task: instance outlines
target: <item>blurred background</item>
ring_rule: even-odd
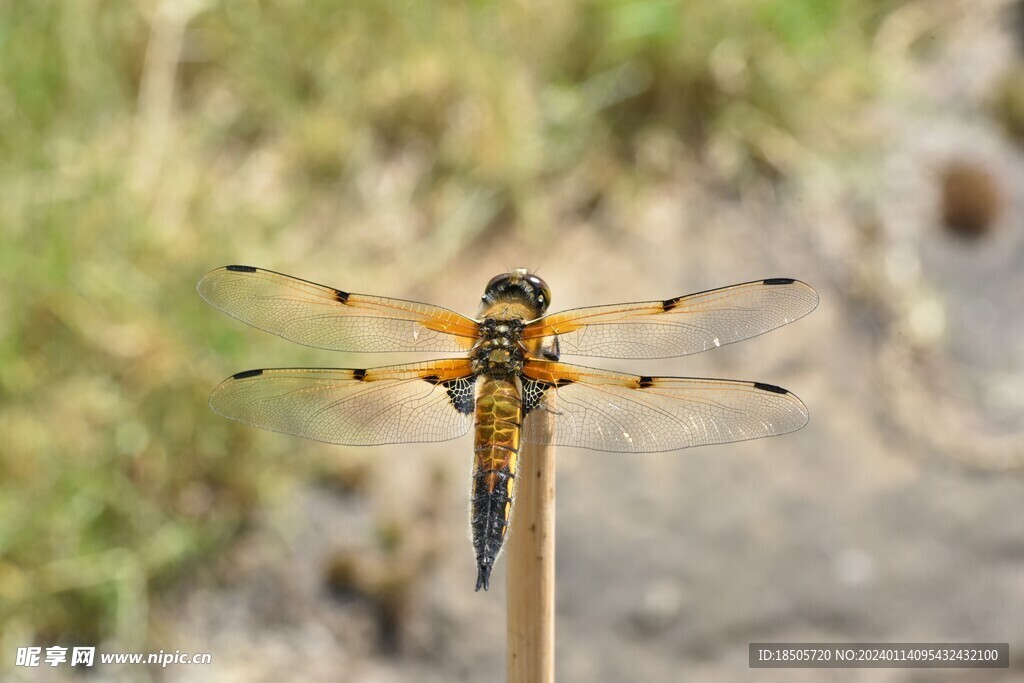
[[[822,303],[810,317],[766,336],[684,360],[592,363],[637,373],[733,377],[784,385],[808,403],[812,422],[796,435],[692,451],[631,456],[562,449],[558,467],[558,673],[564,681],[1012,681],[1024,676],[1024,28],[1024,3],[1001,0],[569,0],[561,2],[34,1],[0,3],[0,676],[15,681],[71,680],[71,668],[14,669],[18,646],[95,645],[102,650],[211,652],[210,667],[95,666],[86,680],[179,681],[500,681],[504,667],[504,563],[499,562],[492,592],[474,594],[475,569],[467,536],[470,441],[364,449],[332,447],[232,424],[207,410],[207,394],[225,376],[249,368],[298,365],[356,367],[412,360],[314,351],[244,326],[201,302],[193,286],[206,271],[231,262],[257,265],[351,291],[420,299],[473,314],[487,279],[514,266],[537,268],[555,292],[553,308],[663,298],[764,277],[797,277],[817,287]],[[749,641],[1010,641],[1010,671],[859,670],[755,671],[746,668]]]

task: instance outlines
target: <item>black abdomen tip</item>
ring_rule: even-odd
[[[485,560],[478,564],[478,576],[475,590],[479,591],[482,587],[485,591],[489,590],[489,577],[493,566],[490,562]]]

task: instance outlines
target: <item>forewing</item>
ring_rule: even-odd
[[[762,383],[710,379],[636,376],[547,361],[529,361],[524,372],[524,402],[530,411],[524,424],[524,441],[544,444],[551,440],[532,417],[535,412],[546,411],[554,417],[554,444],[617,452],[660,452],[702,445],[726,443],[777,435],[798,430],[807,423],[808,414],[805,406],[796,396],[782,388]]]
[[[544,317],[528,325],[524,331],[524,338],[529,339],[557,336],[561,354],[615,358],[665,358],[692,354],[759,335],[805,316],[817,307],[818,297],[815,291],[803,282],[786,278],[776,278],[756,281],[665,300],[572,309]]]
[[[304,345],[326,349],[353,352],[457,352],[469,349],[477,337],[477,322],[448,309],[411,301],[350,293],[274,272],[248,266],[228,266],[211,271],[198,282],[197,289],[202,298],[218,309],[248,324]]]
[[[441,360],[433,362],[401,365],[370,369],[276,369],[254,370],[239,373],[221,383],[210,397],[210,407],[221,415],[256,427],[335,444],[356,445],[443,441],[461,436],[469,430],[473,420],[473,380],[468,360]]]

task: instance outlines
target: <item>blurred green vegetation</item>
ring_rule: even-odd
[[[143,2],[40,0],[0,3],[0,431],[0,608],[5,646],[145,638],[147,596],[209,558],[236,536],[258,504],[307,470],[289,456],[287,442],[211,416],[205,402],[215,378],[262,363],[246,347],[253,335],[202,305],[192,287],[202,272],[228,262],[286,265],[332,250],[337,267],[364,273],[400,257],[408,238],[431,240],[442,257],[411,274],[422,278],[490,228],[516,229],[524,240],[541,240],[556,228],[547,204],[565,178],[581,211],[618,187],[658,180],[679,157],[699,162],[726,183],[788,174],[805,157],[841,147],[849,115],[876,87],[872,40],[881,19],[899,3],[880,0],[670,0],[535,2]],[[374,189],[387,170],[416,167],[405,190],[383,195]],[[357,237],[381,212],[412,229]],[[486,198],[459,228],[450,217],[480,197]]]
[[[1018,62],[1014,67],[1010,69],[999,83],[991,100],[990,106],[995,119],[1000,122],[1008,134],[1020,144],[1024,144],[1024,62]],[[1021,14],[1024,15],[1024,5],[1022,5]]]

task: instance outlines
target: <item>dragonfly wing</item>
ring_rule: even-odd
[[[524,370],[524,409],[532,412],[546,410],[554,419],[554,445],[582,447],[594,450],[637,453],[667,451],[702,445],[727,443],[788,433],[802,428],[808,421],[807,409],[797,397],[784,389],[764,383],[695,378],[649,377],[617,373],[554,362],[529,361]],[[553,441],[529,412],[524,425],[524,440],[533,443],[547,443]]]
[[[210,397],[210,406],[218,414],[256,427],[335,444],[358,445],[444,441],[464,435],[472,426],[474,401],[473,382],[469,361],[452,359],[368,369],[276,369],[252,370],[236,374],[219,385]]]
[[[211,271],[198,282],[197,289],[202,298],[218,309],[248,324],[301,344],[318,348],[352,352],[460,352],[469,349],[477,338],[477,322],[448,309],[411,301],[350,293],[274,272],[249,266],[228,266]]]
[[[615,358],[662,358],[688,355],[756,336],[801,318],[814,310],[818,303],[817,293],[803,282],[787,278],[775,278],[746,283],[662,301],[652,301],[573,309],[547,316],[529,324],[524,331],[524,339],[557,337],[561,354]]]

